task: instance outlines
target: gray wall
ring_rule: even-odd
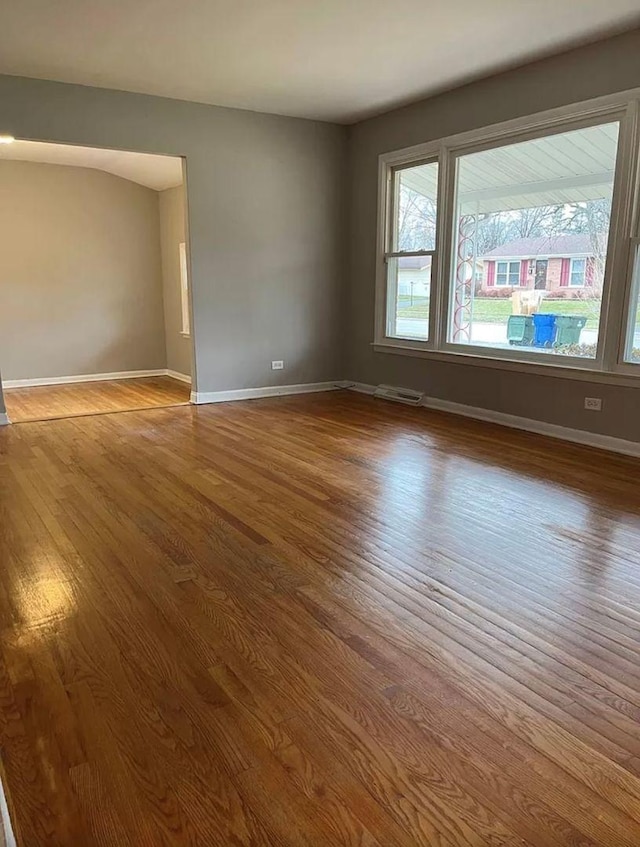
[[[157,192],[112,175],[92,169],[0,160],[0,366],[5,380],[29,379],[164,368],[166,360]]]
[[[344,127],[128,93],[5,76],[0,78],[0,131],[17,137],[187,156],[193,311],[197,348],[194,365],[197,388],[200,392],[335,379],[340,376],[340,300],[345,238],[342,201],[345,184],[346,132]],[[269,363],[275,358],[285,360],[285,370],[272,372]]]
[[[186,226],[185,193],[182,185],[159,193],[160,231],[161,239],[163,290],[165,319],[166,365],[168,369],[187,375],[191,375],[192,342],[191,337],[182,335],[182,320],[180,258],[179,246],[181,242],[186,243]]]
[[[377,188],[377,162],[378,154],[562,105],[640,86],[640,29],[624,35],[511,71],[455,90],[353,126],[350,131],[351,226],[349,330],[345,377],[369,384],[387,383],[424,390],[433,397],[640,441],[640,389],[587,382],[373,352]],[[583,410],[584,395],[603,397],[605,406],[601,414]]]

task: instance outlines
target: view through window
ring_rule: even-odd
[[[388,268],[388,285],[387,334],[393,337],[422,340],[427,340],[429,332],[429,316],[432,273],[432,264],[436,245],[438,162],[430,162],[421,165],[397,170],[394,174],[392,250],[387,258]],[[408,253],[413,254],[397,256],[392,253]]]
[[[180,284],[181,294],[182,335],[189,335],[190,333],[189,293],[188,288],[188,268],[186,246],[186,242],[179,242],[179,249]]]
[[[456,171],[456,199],[448,339],[454,344],[536,351],[563,356],[596,357],[619,130],[618,121],[602,125],[592,126],[459,156]]]

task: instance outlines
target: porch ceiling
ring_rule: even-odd
[[[461,213],[466,214],[516,210],[541,206],[610,198],[616,159],[619,124],[615,123],[590,127],[464,155],[458,159],[458,197]],[[417,167],[403,171],[403,184],[432,199],[436,193],[432,169]]]

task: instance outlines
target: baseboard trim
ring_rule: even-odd
[[[458,415],[587,446],[635,457],[640,457],[640,443],[505,413],[426,396],[421,405],[426,408]],[[191,392],[191,402],[197,405],[328,391],[339,389],[346,389],[372,396],[377,386],[362,383],[339,380],[327,382],[310,383],[210,392]],[[166,369],[120,372],[27,380],[8,380],[3,382],[4,388],[11,388],[140,378],[165,375],[186,383],[192,382],[188,375]],[[11,422],[6,413],[0,413],[0,427]]]
[[[476,407],[431,397],[425,397],[421,405],[428,409],[445,412],[541,435],[586,446],[635,457],[640,457],[640,443],[618,438],[518,416],[493,410]],[[369,395],[374,393],[376,386],[360,383],[350,383],[350,390]]]
[[[192,380],[190,375],[179,372],[169,369],[167,369],[164,374],[176,380],[189,384],[191,384]]]
[[[191,392],[191,402],[199,405],[204,404],[263,398],[288,395],[311,393],[335,390],[344,387],[340,381],[325,382],[298,384],[246,389],[231,390],[214,392]]]
[[[9,389],[14,388],[31,387],[62,384],[105,381],[140,378],[167,375],[167,369],[155,369],[151,370],[144,370],[77,375],[46,378],[25,379],[19,380],[3,380],[3,387]]]
[[[155,369],[78,375],[17,380],[3,380],[2,384],[5,389],[79,383],[143,378],[148,377],[169,376],[184,382],[191,383],[191,378],[187,375],[173,371],[166,369]]]

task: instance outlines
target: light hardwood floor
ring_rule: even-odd
[[[190,398],[190,385],[166,376],[144,378],[78,383],[10,389],[4,390],[5,402],[9,418],[13,423],[153,408],[188,403]]]
[[[190,406],[6,427],[0,432],[0,749],[18,843],[30,847],[286,845],[290,847],[499,847],[637,847],[640,843],[640,466],[636,461],[460,418],[339,393],[197,407]]]

